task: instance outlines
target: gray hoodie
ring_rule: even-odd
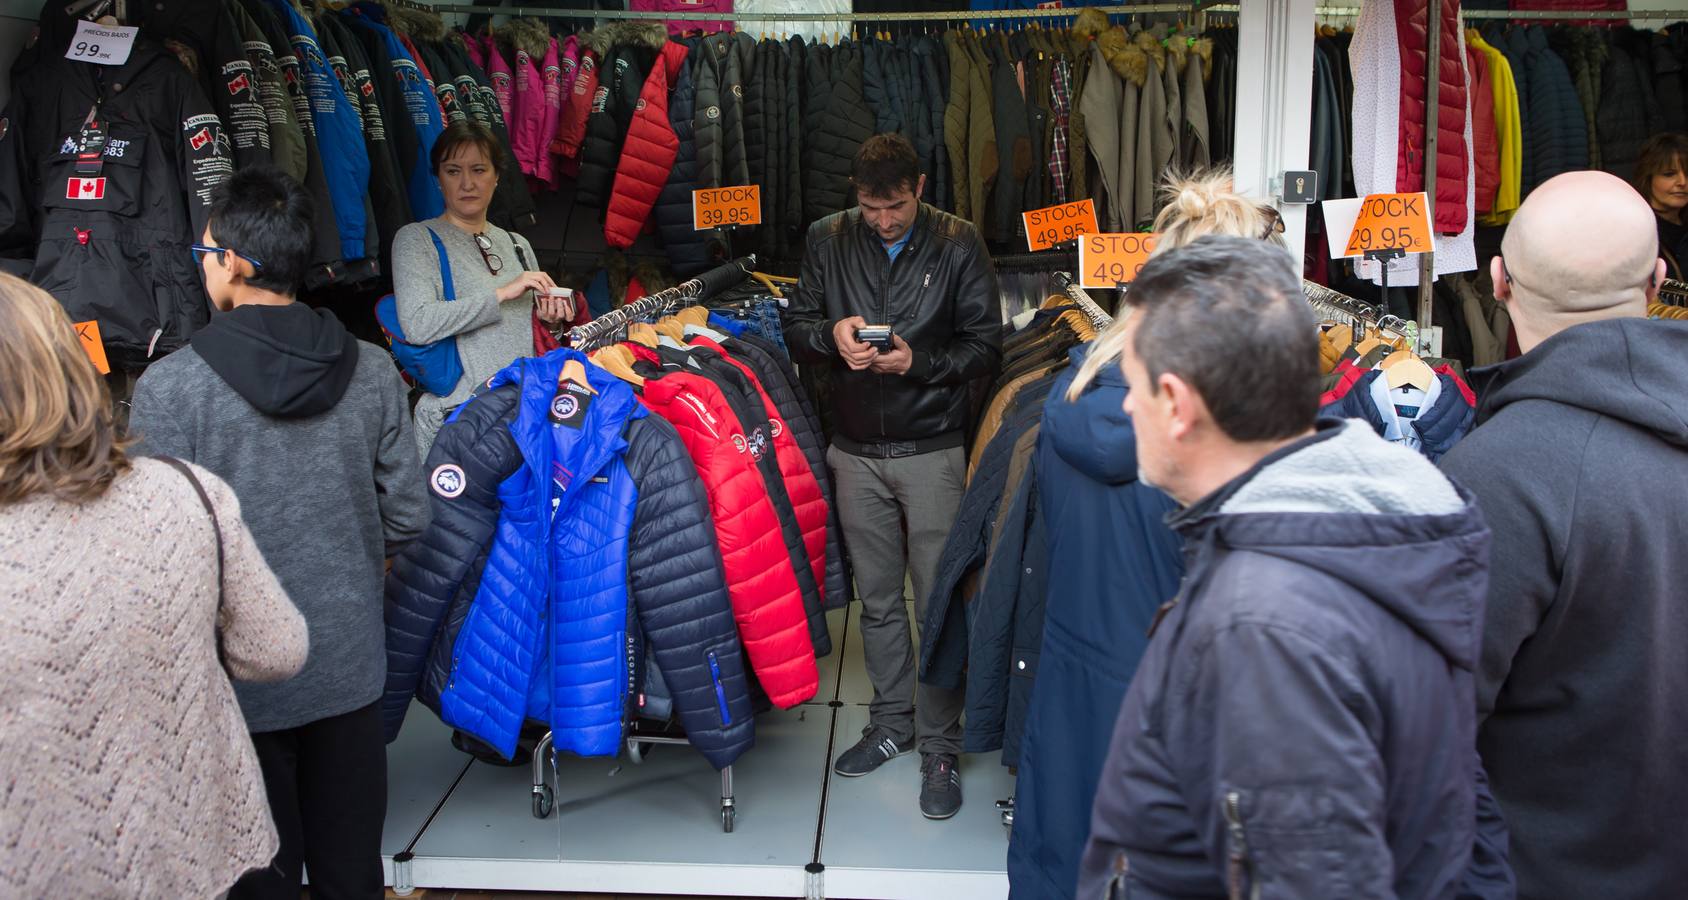
[[[1471,373],[1480,400],[1476,429],[1442,459],[1442,469],[1472,491],[1494,531],[1494,559],[1478,674],[1479,748],[1513,838],[1512,855],[1521,897],[1653,898],[1682,896],[1688,885],[1688,849],[1680,836],[1688,798],[1688,569],[1688,323],[1632,318],[1573,326],[1517,359]]]
[[[185,347],[151,366],[136,385],[130,422],[140,454],[173,456],[205,467],[230,484],[241,504],[241,515],[278,580],[307,621],[311,650],[303,670],[293,678],[276,684],[237,683],[236,690],[251,732],[283,730],[359,709],[379,699],[386,679],[382,596],[384,559],[423,531],[429,514],[403,384],[387,352],[354,339],[332,315],[297,303],[282,307],[244,306],[218,316]]]

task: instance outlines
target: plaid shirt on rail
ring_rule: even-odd
[[[1070,149],[1068,143],[1068,127],[1071,111],[1071,75],[1070,64],[1065,60],[1057,59],[1052,69],[1050,86],[1053,135],[1053,147],[1048,165],[1053,187],[1054,200],[1056,204],[1065,204],[1068,199]]]

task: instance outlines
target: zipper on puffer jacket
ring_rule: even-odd
[[[1129,900],[1130,895],[1128,878],[1130,866],[1129,859],[1123,851],[1118,851],[1115,855],[1112,868],[1113,874],[1107,885],[1107,890],[1104,896],[1104,900]]]
[[[712,650],[707,652],[707,660],[723,726],[729,726],[733,723],[716,653]]]
[[[1246,896],[1251,900],[1259,900],[1259,886],[1253,877],[1252,866],[1249,859],[1247,841],[1240,810],[1241,794],[1237,790],[1226,793],[1224,804],[1224,814],[1228,824],[1229,842],[1227,873],[1230,900],[1245,900],[1244,884],[1248,885]]]

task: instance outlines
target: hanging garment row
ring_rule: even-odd
[[[676,295],[673,289],[628,305],[570,333],[577,346],[511,365],[442,429],[429,460],[436,519],[421,543],[397,561],[388,587],[389,681],[386,705],[390,733],[395,733],[411,697],[417,697],[460,732],[459,745],[508,760],[537,731],[549,730],[555,749],[585,756],[615,755],[636,720],[677,727],[720,770],[752,744],[754,710],[802,704],[818,691],[818,659],[832,650],[824,612],[848,602],[849,582],[817,420],[785,354],[777,323],[752,301],[719,311],[696,306],[661,316]]]
[[[495,76],[514,70],[513,88],[496,92],[514,132],[517,157],[536,186],[568,188],[562,177],[573,175],[576,201],[600,211],[607,245],[627,248],[644,232],[658,230],[679,274],[698,271],[725,258],[734,243],[776,259],[796,255],[807,223],[853,204],[848,167],[858,145],[874,133],[901,132],[915,144],[927,175],[921,198],[970,219],[992,240],[1011,245],[1023,239],[1022,210],[1091,197],[1111,228],[1133,227],[1154,212],[1153,180],[1168,166],[1201,166],[1209,162],[1207,98],[1211,45],[1170,25],[1129,33],[1097,10],[1086,10],[1070,29],[1006,28],[884,32],[834,43],[736,32],[671,37],[658,23],[614,22],[590,32],[547,35],[548,24],[524,19],[467,39]],[[690,195],[696,189],[755,184],[760,188],[763,224],[741,240],[722,229],[694,231]]]
[[[42,7],[40,37],[20,61],[15,89],[0,122],[0,260],[58,297],[75,321],[96,320],[114,366],[135,370],[179,347],[207,320],[209,308],[187,247],[202,236],[212,191],[239,166],[274,165],[303,183],[315,201],[316,239],[306,290],[377,280],[397,231],[407,223],[440,215],[444,204],[428,155],[446,123],[467,118],[487,126],[504,145],[509,139],[492,82],[435,14],[367,2],[312,11],[282,0],[167,0],[132,6],[141,32],[127,61],[118,67],[65,58],[78,22],[56,1]],[[513,227],[532,222],[534,206],[518,174],[501,177],[490,211],[492,221]]]

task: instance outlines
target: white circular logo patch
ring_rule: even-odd
[[[747,445],[743,435],[734,433],[732,436],[733,441],[738,452],[743,453],[747,452]]]
[[[552,416],[560,420],[572,417],[578,409],[578,402],[572,394],[564,393],[556,396],[552,402],[551,407]]]
[[[718,119],[720,115],[720,110],[718,106],[710,106],[705,109],[705,114],[708,119],[713,120]]]
[[[444,464],[437,467],[433,472],[430,478],[432,488],[437,494],[446,499],[453,499],[461,495],[466,487],[466,478],[463,471],[457,464]]]
[[[647,100],[641,97],[636,104],[636,111],[640,111],[644,110],[647,106]]]
[[[771,427],[773,436],[776,438],[782,434],[784,430],[781,420],[777,419],[771,419]]]

